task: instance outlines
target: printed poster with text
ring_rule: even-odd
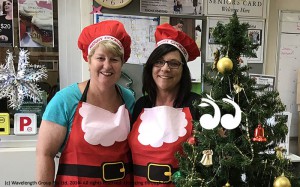
[[[18,0],[19,20],[19,28],[20,47],[54,47],[54,39],[53,18],[53,5],[52,0],[44,0],[46,1],[38,0]]]
[[[203,15],[203,0],[140,0],[140,12],[146,13],[159,14],[169,14],[184,15],[199,16]]]
[[[13,35],[14,31],[13,18],[13,1],[11,0],[0,0],[0,47],[13,47],[14,45],[14,39]]]

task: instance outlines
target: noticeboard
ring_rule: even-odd
[[[159,22],[159,17],[137,16],[127,15],[105,14],[106,15],[98,14],[94,14],[94,23],[100,22],[104,20],[117,20],[123,23],[126,30],[131,37],[132,42],[131,47],[131,53],[130,57],[126,63],[139,64],[145,64],[149,56],[154,49],[156,45],[154,35],[154,33]]]

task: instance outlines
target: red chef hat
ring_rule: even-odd
[[[119,46],[124,53],[124,58],[125,62],[127,61],[130,56],[131,50],[130,46],[131,44],[131,38],[126,31],[123,24],[120,22],[116,20],[106,20],[95,24],[90,25],[84,28],[81,33],[78,39],[78,47],[82,50],[84,61],[88,61],[87,57],[93,47],[100,42],[104,40],[109,40],[113,42]]]
[[[181,31],[176,30],[174,27],[167,23],[165,23],[160,25],[156,27],[155,35],[157,46],[159,46],[163,44],[169,44],[174,46],[178,48],[181,52],[185,58],[187,62],[196,59],[200,54],[199,48],[197,46],[194,40],[191,38],[185,33]]]

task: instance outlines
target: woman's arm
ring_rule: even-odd
[[[54,157],[55,157],[64,141],[67,132],[67,128],[58,124],[48,121],[43,120],[39,131],[38,140],[36,150],[36,178],[38,185],[36,186],[54,186],[55,169]]]

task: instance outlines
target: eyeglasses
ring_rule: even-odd
[[[183,63],[176,60],[174,60],[166,61],[161,59],[159,60],[155,63],[154,64],[155,67],[159,67],[160,68],[164,66],[165,64],[166,63],[167,63],[169,68],[172,69],[177,69],[181,66],[179,65],[183,65]]]

